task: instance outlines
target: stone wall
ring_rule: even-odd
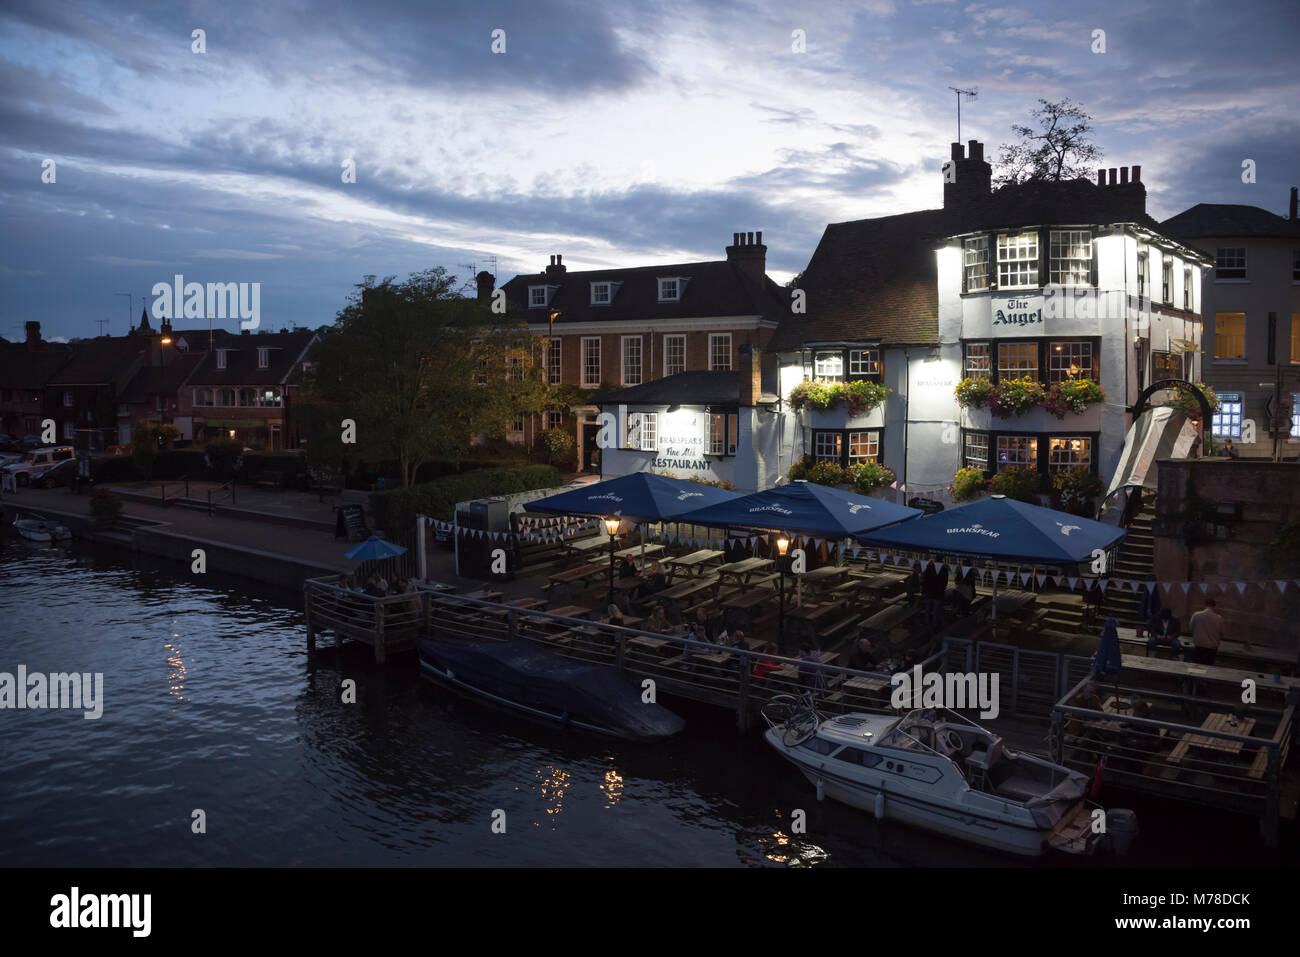
[[[1185,596],[1180,586],[1162,593],[1162,598],[1186,624],[1191,614],[1203,606],[1205,596],[1215,598],[1230,638],[1294,649],[1300,644],[1300,559],[1271,557],[1268,545],[1277,541],[1287,523],[1300,523],[1300,464],[1217,459],[1161,460],[1153,529],[1155,573],[1158,581],[1194,582]],[[1280,578],[1289,582],[1282,592],[1274,582]],[[1210,586],[1203,595],[1198,584],[1203,582]],[[1235,586],[1238,581],[1247,583],[1244,592]],[[1225,592],[1218,589],[1220,583],[1229,583]]]

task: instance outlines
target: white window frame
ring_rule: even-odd
[[[652,412],[629,412],[627,416],[625,438],[625,447],[630,450],[649,451],[657,451],[658,423],[658,413]]]
[[[1189,265],[1185,265],[1183,271],[1183,308],[1187,311],[1192,311],[1194,307],[1193,290],[1193,268]]]
[[[1241,436],[1242,415],[1244,408],[1244,392],[1229,391],[1218,393],[1219,404],[1218,409],[1212,414],[1211,427],[1211,434],[1216,437],[1230,437],[1238,440]]]
[[[627,386],[638,385],[642,383],[644,375],[643,352],[643,337],[639,335],[623,335],[621,339],[621,347],[622,385]],[[628,352],[629,345],[635,343],[636,358],[634,367],[630,365]],[[629,376],[629,371],[634,368],[634,376]]]
[[[563,427],[563,414],[562,410],[547,410],[545,413],[545,426],[547,429]]]
[[[1139,298],[1149,296],[1150,287],[1149,280],[1150,271],[1149,266],[1149,247],[1140,246],[1137,251],[1137,262],[1136,275],[1137,291]]]
[[[582,388],[595,388],[601,384],[601,337],[581,337],[581,358],[582,362],[581,375]],[[589,376],[588,345],[595,342],[595,373],[594,380]]]
[[[963,239],[963,269],[964,291],[969,292],[986,291],[989,287],[989,245],[987,235]]]
[[[708,422],[709,432],[709,454],[717,456],[728,455],[734,456],[737,451],[738,443],[739,417],[737,412],[717,412],[709,414]],[[720,421],[721,427],[721,437],[717,432],[715,427]]]
[[[1173,305],[1173,257],[1166,255],[1162,257],[1162,303]]]
[[[1094,343],[1090,340],[1055,340],[1048,343],[1048,358],[1047,381],[1048,385],[1073,380],[1091,380],[1094,360]],[[1081,370],[1076,374],[1070,375],[1069,370],[1072,365]],[[1067,361],[1076,358],[1077,362]]]
[[[613,283],[608,281],[590,283],[590,304],[596,306],[607,306],[612,303],[613,293]],[[603,290],[605,297],[603,300],[598,297],[598,290]]]
[[[1247,317],[1245,313],[1224,313],[1215,313],[1215,323],[1214,340],[1211,352],[1212,360],[1218,362],[1246,362],[1246,353]],[[1220,333],[1221,321],[1223,317],[1237,317],[1241,317],[1240,350],[1240,355],[1219,355],[1220,337],[1227,337]],[[1233,339],[1238,338],[1234,332]]]
[[[525,424],[525,417],[524,413],[515,413],[512,423],[511,433],[520,433],[524,432]]]
[[[1051,283],[1066,286],[1090,286],[1093,254],[1092,230],[1083,229],[1065,230],[1050,230],[1049,235],[1049,275]]]
[[[845,442],[845,438],[843,432],[818,430],[813,433],[812,457],[815,462],[829,461],[837,464],[841,463]]]
[[[1092,468],[1092,440],[1090,436],[1051,436],[1048,440],[1049,447],[1048,464],[1049,473],[1076,468]],[[1080,447],[1074,448],[1075,442]]]
[[[1038,459],[1037,436],[1024,434],[998,435],[997,442],[996,471],[1001,472],[1011,468],[1038,468]],[[1010,454],[1013,450],[1016,454],[1016,459],[1003,462],[1003,452]],[[1023,450],[1023,459],[1020,455]]]
[[[839,350],[814,351],[814,379],[820,381],[840,382],[844,380],[844,363],[843,352]]]
[[[219,370],[225,370],[227,367],[227,354],[228,350],[220,348],[216,350],[216,368]]]
[[[1003,370],[1003,350],[1014,350],[1018,353],[1022,350],[1028,350],[1034,362],[1032,377],[1037,381],[1042,371],[1039,367],[1039,344],[1035,341],[1014,341],[1010,342],[998,342],[997,355],[997,369],[999,381],[1006,379],[1022,379],[1032,376],[1028,370],[1017,368]],[[1017,362],[1024,361],[1022,356]]]
[[[71,441],[75,439],[76,429],[75,422],[71,420],[68,420],[63,423],[63,437],[65,441]]]
[[[686,371],[687,336],[683,334],[668,334],[663,336],[664,368],[664,376],[671,375]],[[672,370],[671,363],[674,342],[680,342],[680,369]]]
[[[879,462],[880,456],[880,430],[857,430],[847,431],[844,442],[844,448],[848,465]],[[855,438],[866,436],[867,449],[865,453],[855,455],[853,448]]]
[[[710,333],[709,338],[709,371],[732,371],[732,337],[730,333]],[[716,361],[719,350],[718,346],[725,341],[726,365],[721,365]]]
[[[73,408],[75,401],[74,393],[71,391],[64,391],[62,397],[62,404],[64,408]]]
[[[991,380],[993,376],[993,363],[994,359],[991,342],[987,341],[966,342],[964,352],[964,367],[963,374],[965,378],[976,378]],[[978,354],[972,356],[972,349],[983,349],[982,357]],[[982,360],[982,368],[978,365]]]
[[[1040,259],[1039,235],[1035,229],[1016,233],[998,233],[998,290],[1035,288],[1040,285],[1038,272]]]
[[[549,299],[548,286],[544,285],[530,285],[528,288],[528,309],[535,309],[546,308]],[[540,301],[537,299],[540,292]]]
[[[1300,439],[1300,393],[1292,393],[1291,397],[1292,401],[1289,435],[1290,439]]]
[[[678,302],[681,298],[681,279],[678,277],[660,277],[658,280],[658,302]],[[666,294],[667,284],[672,284],[672,295]]]
[[[547,353],[547,376],[549,384],[560,384],[562,377],[562,337],[553,337]]]
[[[989,467],[989,446],[990,434],[986,432],[966,432],[964,437],[963,452],[963,460],[966,467],[977,467],[987,471]]]
[[[1215,258],[1215,281],[1242,281],[1248,278],[1248,251],[1246,247],[1217,247]]]
[[[880,350],[876,348],[858,349],[849,349],[847,378],[851,380],[857,379],[878,378],[880,374]]]
[[[269,347],[258,347],[258,369],[265,369],[269,368]]]

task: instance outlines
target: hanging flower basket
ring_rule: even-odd
[[[791,390],[789,401],[791,409],[797,413],[807,410],[826,411],[841,403],[846,404],[850,416],[859,416],[869,412],[885,400],[892,390],[880,383],[864,381],[829,383],[805,380]]]

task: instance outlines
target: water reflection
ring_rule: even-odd
[[[179,701],[184,700],[182,692],[185,686],[184,681],[187,671],[178,642],[174,644],[167,641],[163,646],[172,653],[166,659],[168,665],[173,669],[168,678],[169,684],[169,693]],[[179,632],[172,632],[173,641],[179,638]],[[175,626],[177,620],[173,618],[171,624]]]

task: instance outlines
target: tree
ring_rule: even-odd
[[[344,419],[354,420],[357,458],[370,462],[397,461],[403,485],[410,485],[419,466],[434,458],[458,459],[468,450],[473,436],[503,437],[517,411],[540,411],[546,392],[539,364],[533,361],[536,345],[523,323],[492,314],[487,305],[457,294],[454,277],[440,267],[412,274],[404,283],[366,275],[311,358],[311,369],[302,379],[310,391],[338,413],[332,430],[315,429],[307,448],[314,461],[327,462],[334,457],[322,444],[341,443]]]
[[[1093,132],[1090,115],[1067,98],[1059,102],[1039,101],[1041,107],[1031,112],[1041,130],[1037,131],[1028,126],[1013,124],[1012,129],[1020,138],[1020,142],[1001,145],[997,163],[999,171],[993,182],[996,187],[1030,181],[1061,181],[1090,176],[1092,165],[1103,156],[1102,151],[1088,140]]]

